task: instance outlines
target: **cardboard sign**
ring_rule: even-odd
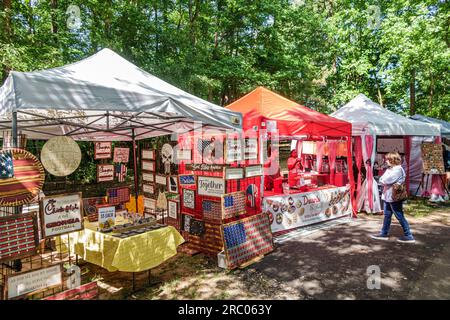
[[[247,138],[245,139],[244,152],[244,159],[247,160],[257,160],[258,158],[258,142],[257,138]]]
[[[421,146],[422,153],[423,169],[424,174],[445,174],[445,170],[443,154],[443,144],[427,143],[423,143]]]
[[[173,219],[178,219],[178,201],[168,200],[168,216]]]
[[[63,284],[62,275],[62,265],[58,264],[53,266],[32,271],[9,275],[7,277],[4,296],[8,299],[11,299],[36,293],[56,286],[60,286]]]
[[[142,152],[142,159],[145,160],[154,160],[156,159],[156,155],[155,150],[145,149],[143,149]]]
[[[155,174],[153,173],[143,173],[142,176],[142,180],[146,182],[154,182],[155,180]]]
[[[63,292],[44,298],[44,300],[93,300],[97,299],[99,294],[97,282],[95,281],[77,287],[73,289],[67,290]]]
[[[263,174],[263,170],[261,165],[256,165],[258,166],[254,166],[246,167],[245,170],[245,177],[247,177],[262,176]]]
[[[242,156],[243,151],[242,148],[241,139],[233,139],[227,138],[226,141],[225,149],[225,153],[226,163],[232,163],[237,161],[241,161],[243,158],[243,154]]]
[[[145,170],[153,172],[155,171],[155,161],[142,161],[142,170]]]
[[[115,149],[114,147],[114,153],[113,162],[118,163],[128,163],[129,161],[129,156],[130,148],[120,148],[116,147]]]
[[[83,229],[82,206],[81,193],[74,193],[72,194],[68,194],[44,197],[41,201],[41,219],[43,238],[49,238],[55,236],[69,233]]]
[[[110,142],[95,142],[94,147],[94,158],[95,160],[102,159],[109,159],[111,158],[112,150],[112,143]]]
[[[183,189],[183,198],[182,196],[183,202],[183,206],[187,208],[194,209],[195,209],[195,191],[193,190],[187,189]]]
[[[222,195],[225,194],[225,181],[224,179],[215,177],[199,176],[198,179],[197,186],[198,194],[201,195],[211,196],[215,196],[217,197]]]
[[[0,217],[0,262],[3,262],[21,258],[35,254],[37,250],[38,240],[38,232],[36,214],[35,212],[31,213]]]
[[[114,179],[114,165],[108,164],[98,164],[97,167],[97,182],[102,182],[113,181]]]
[[[196,184],[196,176],[194,175],[179,175],[179,180],[180,186],[184,187],[187,186],[195,186]]]
[[[242,168],[225,168],[224,171],[224,176],[226,180],[241,179],[244,177],[244,169]]]
[[[115,210],[115,206],[111,206],[108,205],[104,206],[97,206],[98,216],[98,220],[99,230],[102,231],[102,230],[111,228],[115,223],[115,217],[116,219]]]

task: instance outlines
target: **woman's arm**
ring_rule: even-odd
[[[380,178],[379,180],[380,182],[381,183],[385,185],[391,185],[399,181],[402,174],[402,170],[400,166],[398,166],[396,167],[386,171]]]

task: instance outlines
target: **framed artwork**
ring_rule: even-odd
[[[445,170],[443,152],[443,144],[427,143],[422,143],[421,148],[422,153],[423,169],[424,174],[445,174]]]
[[[147,198],[144,197],[144,209],[156,210],[156,201],[155,199]]]
[[[130,148],[123,148],[115,147],[114,149],[114,153],[113,162],[118,163],[127,163],[129,162],[129,158]]]
[[[95,142],[94,145],[94,158],[95,160],[102,159],[110,159],[112,156],[112,143],[110,142]]]
[[[244,159],[247,160],[257,160],[258,158],[258,142],[257,138],[245,138],[244,153]]]
[[[196,184],[196,176],[194,175],[188,174],[190,175],[179,175],[179,183],[181,187],[191,186],[195,186]]]
[[[212,196],[219,197],[224,194],[225,194],[225,181],[223,178],[204,176],[198,176],[197,183],[197,187],[198,195]]]
[[[97,167],[97,182],[103,182],[114,181],[114,175],[115,171],[114,169],[114,165],[110,164],[98,164]]]
[[[195,191],[190,189],[183,189],[182,196],[183,206],[190,209],[195,209]]]
[[[142,163],[142,170],[144,170],[154,172],[155,170],[155,161],[151,161],[143,160]]]
[[[168,200],[168,206],[167,204],[168,210],[168,216],[173,219],[178,219],[178,202],[173,200]]]
[[[181,149],[176,149],[175,157],[177,161],[188,161],[192,160],[192,150],[190,149],[185,149],[179,150]]]
[[[235,139],[231,138],[227,138],[226,140],[225,151],[225,156],[226,162],[227,164],[243,160],[242,151],[242,146],[241,139],[237,138]]]
[[[248,177],[261,176],[263,175],[263,172],[262,165],[258,165],[254,166],[250,166],[245,168],[245,177],[248,178]]]
[[[178,176],[169,176],[168,179],[168,192],[173,193],[178,193]]]
[[[145,160],[155,160],[156,158],[156,154],[155,150],[149,149],[142,149],[142,159]]]
[[[143,192],[148,194],[153,195],[155,192],[155,185],[153,184],[143,184]]]
[[[156,175],[155,178],[156,183],[162,185],[167,185],[167,177],[163,175]]]
[[[226,167],[224,170],[224,176],[226,180],[241,179],[245,178],[244,177],[244,169],[242,168],[232,168]]]
[[[142,180],[145,182],[155,182],[155,174],[153,173],[142,173]]]

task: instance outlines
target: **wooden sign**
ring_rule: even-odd
[[[181,187],[191,186],[195,186],[196,184],[196,176],[194,175],[179,175],[179,183]]]
[[[246,196],[244,191],[235,192],[223,195],[221,202],[222,219],[226,219],[235,217],[246,213]]]
[[[184,208],[185,207],[191,209],[195,209],[195,191],[190,189],[183,189],[182,198]]]
[[[401,154],[405,154],[404,147],[404,140],[401,138],[378,138],[376,142],[376,144],[377,152],[380,153],[397,152]]]
[[[159,184],[163,185],[167,185],[167,177],[162,175],[156,175],[155,178],[156,183]]]
[[[169,176],[168,179],[168,192],[173,193],[178,193],[178,176]]]
[[[269,219],[267,214],[263,213],[227,224],[222,225],[222,232],[224,240],[224,249],[227,259],[227,267],[231,269],[235,268],[257,257],[273,251],[273,242]]]
[[[156,210],[156,201],[155,199],[147,198],[144,197],[144,207],[145,209]]]
[[[155,160],[156,158],[156,154],[155,150],[147,149],[143,149],[142,152],[142,159],[145,160]]]
[[[36,212],[23,214],[0,217],[0,263],[33,255],[37,252],[38,238],[38,230]]]
[[[49,238],[55,236],[69,233],[83,229],[81,193],[74,193],[68,194],[44,197],[41,201],[41,208],[40,209],[43,238]]]
[[[225,151],[225,155],[226,163],[232,163],[234,162],[243,160],[243,154],[242,156],[243,151],[242,146],[241,139],[237,138],[238,139],[228,138],[226,140]]]
[[[99,230],[102,231],[102,230],[111,228],[115,223],[115,217],[116,219],[115,210],[115,206],[105,205],[99,205],[101,206],[97,206],[98,218],[98,222]]]
[[[198,194],[201,195],[210,196],[214,196],[218,197],[224,194],[225,194],[225,180],[221,178],[204,176],[199,176],[197,182],[197,186]]]
[[[424,174],[445,174],[445,170],[443,154],[443,145],[434,143],[422,143],[421,148],[422,152],[423,170]]]
[[[62,264],[56,265],[36,270],[15,274],[6,275],[6,285],[4,289],[4,297],[10,299],[22,297],[40,292],[57,286],[62,286],[63,282],[62,275]]]
[[[142,180],[146,182],[155,182],[155,174],[153,173],[143,173],[142,176]]]
[[[144,161],[143,159],[142,164],[142,170],[144,170],[154,172],[155,170],[155,161]]]
[[[263,175],[263,170],[261,165],[255,165],[257,166],[253,166],[247,167],[245,169],[245,177],[248,178],[248,177],[261,176]]]
[[[183,150],[177,149],[175,155],[176,160],[179,161],[188,161],[192,160],[192,151],[191,149]]]
[[[148,194],[153,195],[155,192],[155,188],[154,184],[143,184],[143,192]]]
[[[257,160],[258,158],[258,142],[257,138],[247,138],[245,139],[244,152],[244,159],[247,160]]]
[[[115,147],[114,149],[114,153],[113,162],[118,163],[127,163],[129,162],[129,158],[130,148],[121,148]]]
[[[95,142],[94,145],[94,158],[95,160],[102,159],[109,159],[111,158],[112,150],[112,143],[110,142]]]
[[[67,290],[57,294],[44,298],[44,300],[96,300],[99,295],[98,285],[96,281],[93,281],[75,288],[73,289]]]
[[[244,177],[244,169],[242,168],[228,168],[228,167],[224,169],[224,176],[226,180],[241,179]]]
[[[167,206],[168,210],[168,214],[169,218],[176,219],[178,219],[178,202],[173,200],[168,200],[168,204]]]
[[[97,167],[97,182],[102,182],[113,181],[114,179],[114,165],[110,164],[98,164]]]
[[[186,170],[191,171],[199,171],[218,172],[223,172],[223,170],[224,166],[220,164],[186,164]]]

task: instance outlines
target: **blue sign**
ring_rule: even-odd
[[[179,175],[180,185],[194,185],[195,183],[195,176],[193,175]]]

